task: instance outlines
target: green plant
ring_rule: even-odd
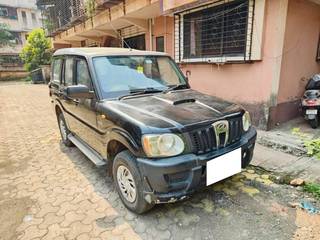
[[[47,18],[43,20],[43,25],[44,27],[47,31],[49,33],[53,32],[55,26],[53,22],[48,18]]]
[[[9,27],[8,25],[4,23],[0,23],[0,46],[10,46],[15,44],[13,44],[14,36],[10,33],[9,29]]]
[[[310,140],[306,140],[305,139],[304,144],[305,149],[306,147],[307,153],[309,156],[314,156],[318,159],[320,159],[320,139],[314,139]]]
[[[304,191],[311,193],[317,198],[320,199],[320,184],[314,183],[306,183],[303,187]]]
[[[27,40],[27,44],[23,47],[22,52],[19,57],[23,60],[25,69],[28,71],[31,71],[40,67],[40,65],[50,64],[51,60],[51,52],[49,51],[51,44],[50,39],[46,38],[45,33],[43,29],[34,29],[29,35],[28,39]]]
[[[85,3],[85,12],[87,17],[93,17],[95,12],[96,5],[95,4],[95,0],[86,0]]]
[[[304,148],[306,149],[307,153],[307,155],[311,156],[315,156],[318,159],[320,159],[320,138],[314,139],[310,139],[310,137],[306,134],[301,132],[300,129],[301,128],[293,128],[292,131],[293,134],[297,136],[302,140]]]

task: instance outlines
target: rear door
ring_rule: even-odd
[[[49,85],[50,89],[50,96],[54,96],[55,98],[59,98],[59,92],[61,83],[62,75],[62,71],[63,59],[58,57],[54,57],[56,58],[53,58],[51,69],[51,80]]]

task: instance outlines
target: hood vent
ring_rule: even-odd
[[[173,105],[177,105],[185,103],[193,103],[197,101],[194,99],[182,99],[180,100],[175,101],[174,100]]]

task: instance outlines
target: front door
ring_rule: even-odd
[[[76,119],[72,116],[72,113],[77,103],[77,100],[69,98],[64,94],[63,93],[65,90],[65,88],[74,84],[73,71],[74,73],[74,59],[72,56],[68,56],[64,58],[63,63],[61,88],[60,90],[62,94],[60,94],[60,100],[63,106],[63,108],[65,112],[64,116],[67,123],[68,127],[72,132],[76,130],[78,125],[78,123]]]
[[[99,133],[97,129],[96,118],[96,105],[97,99],[78,99],[75,107],[73,112],[78,121],[78,125],[75,130],[76,135],[97,151],[99,151],[101,147],[101,143],[96,140],[99,139]],[[74,63],[75,65],[75,84],[86,85],[89,89],[93,91],[93,85],[91,80],[87,63],[85,59],[81,58],[76,58]]]

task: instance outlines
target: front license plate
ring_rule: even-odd
[[[307,115],[312,114],[313,115],[317,114],[317,109],[307,109],[306,112]]]
[[[206,182],[207,186],[217,182],[231,176],[240,172],[241,172],[241,148],[240,148],[233,151],[218,157],[214,159],[207,162],[206,167]]]

